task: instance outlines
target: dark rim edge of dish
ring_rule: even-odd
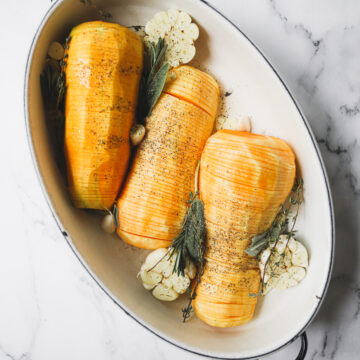
[[[59,7],[64,0],[56,0],[46,12],[37,28],[31,43],[26,62],[24,81],[24,87],[23,100],[26,130],[28,143],[30,150],[32,159],[38,179],[46,201],[51,211],[52,216],[70,248],[88,273],[109,298],[129,316],[139,324],[156,336],[169,343],[181,349],[204,357],[222,360],[241,360],[254,359],[272,354],[282,349],[300,337],[313,320],[319,310],[329,286],[333,266],[334,258],[335,230],[334,213],[330,186],[324,163],[321,154],[314,136],[304,115],[295,99],[278,72],[255,43],[236,25],[216,8],[205,0],[198,0],[202,3],[214,11],[234,27],[237,31],[241,33],[271,68],[285,89],[301,117],[312,142],[321,167],[326,187],[330,212],[331,228],[331,253],[330,264],[327,279],[317,305],[312,315],[300,331],[291,339],[282,345],[270,351],[255,356],[243,358],[224,357],[214,356],[189,349],[169,340],[158,333],[139,320],[122,306],[113,295],[97,278],[90,269],[78,252],[57,216],[50,200],[38,166],[31,135],[29,118],[28,113],[28,103],[27,99],[28,91],[28,83],[30,72],[30,62],[35,45],[37,39],[49,18],[49,15],[54,12],[57,7]]]

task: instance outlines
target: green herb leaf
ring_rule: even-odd
[[[185,275],[186,261],[188,257],[198,265],[204,262],[205,242],[205,226],[204,209],[203,204],[196,193],[194,197],[191,193],[190,204],[187,210],[183,227],[179,235],[172,241],[170,257],[175,255],[176,259],[173,272],[183,276]]]
[[[112,213],[114,220],[114,221],[116,228],[119,228],[118,215],[118,208],[116,204],[114,204]]]
[[[147,102],[148,106],[148,112],[147,116],[150,116],[155,105],[162,92],[163,88],[165,84],[167,75],[169,69],[169,65],[170,64],[167,63],[163,64],[150,83],[147,90],[146,97]]]
[[[262,234],[256,235],[256,236],[252,238],[252,242],[250,247],[245,250],[245,252],[249,255],[254,257],[256,256],[263,250],[268,246],[268,234],[269,233],[265,232]]]
[[[144,53],[144,68],[140,84],[138,112],[138,117],[143,118],[151,115],[153,107],[154,107],[160,96],[166,81],[167,74],[170,67],[168,63],[163,63],[164,58],[167,47],[163,38],[159,38],[156,44],[151,42],[149,46],[149,51]]]
[[[244,251],[249,255],[255,257],[263,250],[271,244],[276,245],[281,235],[286,234],[290,237],[294,234],[294,228],[297,218],[300,204],[302,203],[302,197],[303,179],[296,179],[291,193],[285,203],[281,205],[278,213],[270,228],[263,233],[255,236],[251,239],[251,245]],[[292,218],[292,228],[289,232],[288,230],[290,211],[292,206],[297,206],[296,214]]]
[[[186,307],[182,309],[183,321],[184,322],[190,317],[192,310],[192,302],[196,296],[196,291],[204,272],[205,262],[205,255],[206,247],[205,243],[206,239],[206,234],[204,208],[202,201],[198,198],[198,182],[199,162],[195,172],[195,195],[191,192],[188,202],[188,208],[186,213],[182,230],[178,236],[174,239],[170,248],[170,256],[168,257],[176,256],[173,272],[183,276],[185,275],[185,268],[188,260],[192,260],[197,267],[197,272],[194,286],[189,288],[188,292],[190,295],[188,303]]]

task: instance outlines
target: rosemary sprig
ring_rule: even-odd
[[[139,108],[138,106],[139,118],[143,118],[151,115],[152,110],[161,94],[166,81],[167,74],[169,69],[169,63],[163,63],[164,57],[167,47],[163,38],[159,38],[157,44],[150,42],[148,52],[145,52],[144,67],[143,73],[140,85]]]
[[[62,172],[65,172],[65,166],[63,150],[64,140],[65,116],[65,99],[66,85],[65,72],[67,57],[67,50],[72,37],[67,37],[63,46],[65,50],[64,58],[59,61],[52,59],[47,59],[47,61],[43,71],[40,76],[40,82],[45,106],[48,112],[50,121],[51,119],[50,128],[51,133],[54,143],[54,149],[57,162],[59,167]]]
[[[255,236],[252,240],[251,246],[245,250],[250,256],[257,256],[259,253],[270,245],[271,247],[271,251],[264,265],[263,275],[261,281],[261,293],[263,290],[265,285],[264,281],[266,272],[267,265],[276,247],[281,235],[287,235],[287,241],[286,248],[290,239],[295,233],[295,225],[298,217],[300,205],[302,204],[303,180],[301,179],[296,179],[292,191],[290,195],[284,204],[280,206],[280,209],[270,228],[262,234]],[[292,225],[290,231],[288,228],[290,217],[290,213],[293,206],[296,206],[296,210],[295,214],[292,218]]]
[[[287,234],[292,236],[294,231],[287,232],[289,221],[289,216],[291,208],[294,204],[299,206],[302,202],[303,179],[296,179],[291,193],[285,203],[281,205],[278,213],[270,228],[263,233],[257,235],[253,237],[250,247],[245,250],[247,254],[254,257],[258,255],[259,253],[270,245],[272,245],[276,243],[280,237],[280,235]],[[293,219],[296,222],[298,211]]]
[[[192,260],[197,267],[197,272],[194,285],[188,291],[190,296],[188,304],[186,308],[182,309],[183,317],[183,322],[185,322],[190,316],[192,309],[192,302],[196,296],[196,290],[201,280],[201,276],[203,275],[205,263],[205,256],[206,247],[205,243],[206,233],[204,211],[204,206],[198,195],[198,179],[199,165],[198,163],[195,174],[195,193],[190,193],[190,198],[188,201],[188,206],[182,230],[180,233],[172,242],[170,253],[170,257],[176,256],[173,272],[183,276],[185,275],[185,268],[188,260]]]

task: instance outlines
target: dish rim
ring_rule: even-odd
[[[153,334],[170,344],[185,351],[204,357],[223,360],[242,360],[253,359],[269,355],[279,351],[300,337],[316,316],[322,304],[329,286],[334,261],[335,241],[335,230],[334,211],[330,185],[325,165],[314,135],[307,120],[295,98],[274,66],[255,43],[235,24],[216,8],[205,0],[189,0],[193,2],[199,2],[206,6],[219,15],[225,21],[231,24],[249,43],[265,61],[274,73],[286,91],[291,100],[295,106],[306,128],[316,153],[324,177],[327,195],[331,227],[331,247],[330,260],[327,278],[317,305],[314,311],[302,328],[296,335],[282,345],[270,351],[249,357],[232,357],[213,355],[209,353],[202,353],[181,345],[181,342],[178,343],[157,332],[147,324],[136,317],[136,315],[127,310],[125,305],[119,302],[111,292],[92,271],[75,247],[57,215],[53,207],[40,172],[34,148],[33,140],[31,134],[29,118],[28,95],[28,91],[30,68],[33,58],[34,51],[38,38],[47,22],[50,17],[65,0],[55,0],[45,13],[33,37],[27,57],[24,78],[24,87],[23,100],[26,134],[34,167],[43,193],[52,215],[58,227],[70,248],[84,268],[97,284],[112,301],[127,315]]]

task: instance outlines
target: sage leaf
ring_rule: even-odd
[[[161,94],[166,81],[167,74],[169,69],[169,65],[170,64],[167,63],[163,64],[150,83],[147,90],[146,97],[147,102],[148,106],[148,112],[147,116],[150,116],[155,105]]]

